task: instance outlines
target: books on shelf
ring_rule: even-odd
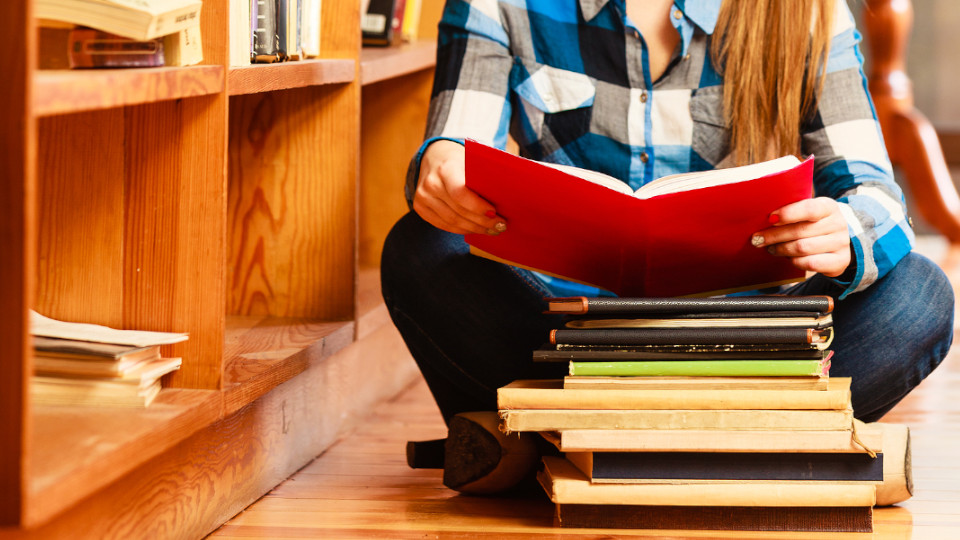
[[[34,371],[31,381],[31,397],[37,404],[142,407],[148,406],[161,391],[161,377],[180,368],[181,358],[161,358],[160,345],[182,342],[187,334],[120,330],[98,325],[57,321],[31,311],[34,354]]]
[[[367,9],[363,12],[361,20],[362,42],[364,46],[386,46],[398,44],[402,37],[402,30],[407,0],[369,0]]]
[[[34,17],[89,27],[136,40],[149,40],[178,32],[186,28],[199,25],[202,4],[201,0],[34,0]]]
[[[298,60],[308,57],[320,56],[321,22],[322,0],[249,0],[249,5],[232,7],[230,38],[230,47],[231,65],[237,66],[252,63],[269,63]],[[243,28],[250,28],[250,32],[245,32]]]
[[[768,217],[773,210],[811,196],[813,159],[802,161],[789,157],[749,166],[666,177],[633,191],[621,181],[584,169],[560,168],[516,156],[468,139],[466,143],[466,186],[491,203],[507,223],[507,231],[497,236],[473,234],[465,237],[474,254],[610,290],[621,296],[651,296],[656,297],[717,294],[799,281],[806,276],[788,261],[751,246],[752,234],[769,226]]]

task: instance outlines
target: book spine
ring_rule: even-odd
[[[679,298],[579,297],[547,298],[547,302],[549,313],[588,314],[661,314],[731,312],[796,311],[828,313],[833,311],[833,299],[828,296],[751,296],[716,298]]]
[[[633,389],[629,390],[604,389],[600,390],[575,389],[515,388],[504,387],[498,390],[497,402],[500,409],[607,409],[611,410],[640,409],[796,409],[804,410],[844,409],[850,406],[850,388],[837,388],[826,390],[794,390],[790,391],[772,390],[690,390],[686,391]]]
[[[879,483],[883,481],[883,455],[878,453],[876,457],[861,453],[712,453],[706,457],[702,452],[580,452],[567,454],[566,458],[595,482],[638,482],[677,481],[701,483],[711,481],[794,481]]]
[[[506,432],[557,431],[580,429],[688,429],[715,430],[797,430],[808,431],[839,430],[850,431],[853,420],[852,410],[822,410],[816,411],[792,410],[565,410],[514,409],[499,411]]]
[[[882,448],[882,430],[858,428],[857,435],[863,446],[854,441],[852,430],[814,431],[790,431],[706,430],[681,429],[671,430],[563,430],[556,442],[558,449],[565,452],[596,452],[619,451],[642,452],[747,452],[751,453],[774,452],[826,452],[865,453],[864,447],[876,450]]]
[[[827,376],[829,372],[829,361],[806,360],[778,360],[764,361],[742,360],[709,360],[705,361],[627,361],[617,362],[595,361],[571,361],[569,365],[569,375],[574,376],[818,376]]]
[[[278,16],[278,0],[254,0],[256,4],[256,27],[253,37],[253,52],[251,61],[255,63],[269,63],[281,61]]]
[[[830,329],[818,330],[807,328],[627,328],[605,329],[580,329],[562,328],[551,330],[550,337],[550,344],[615,345],[671,345],[675,344],[690,345],[782,344],[805,344],[814,345],[825,341]]]
[[[595,346],[564,344],[558,344],[556,349],[544,347],[533,352],[533,360],[540,362],[564,362],[573,360],[584,361],[625,361],[648,360],[673,361],[682,360],[756,360],[761,361],[784,360],[823,360],[831,352],[812,348],[769,350],[747,349],[741,347],[715,348],[717,349],[689,347],[659,347],[637,348],[614,346]]]

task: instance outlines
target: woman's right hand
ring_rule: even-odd
[[[505,220],[497,215],[495,207],[465,186],[465,147],[459,143],[447,140],[438,140],[428,146],[421,159],[419,182],[413,200],[413,208],[421,218],[437,228],[456,234],[498,234],[506,229]]]

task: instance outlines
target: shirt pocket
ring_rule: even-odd
[[[587,75],[525,60],[518,60],[521,78],[512,88],[519,99],[517,104],[521,110],[524,120],[521,124],[521,133],[515,133],[523,146],[541,141],[546,138],[545,129],[550,131],[551,148],[541,148],[546,154],[558,149],[553,145],[562,145],[562,141],[574,140],[589,132],[593,105],[596,97],[596,83]]]
[[[692,149],[698,156],[713,166],[717,166],[730,152],[730,129],[724,116],[722,86],[717,85],[698,89],[691,95],[690,106],[690,114],[693,122]]]

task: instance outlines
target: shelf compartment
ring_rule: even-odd
[[[224,68],[220,66],[203,65],[198,66],[158,68],[100,70],[53,70],[36,72],[34,80],[33,111],[38,117],[104,109],[215,94],[224,91]]]
[[[395,78],[411,73],[431,68],[436,64],[436,41],[425,41],[406,43],[398,46],[378,48],[370,47],[363,48],[361,52],[361,84],[365,85]]]
[[[232,96],[331,84],[349,83],[355,79],[355,61],[351,59],[317,59],[267,64],[254,64],[247,66],[235,66],[230,68],[228,79],[228,93]]]
[[[195,433],[229,416],[300,373],[350,345],[353,338],[353,322],[328,322],[266,317],[227,317],[225,337],[225,382],[223,390],[164,389],[150,407],[140,409],[51,406],[33,406],[27,497],[25,524],[32,527],[41,524],[155,457],[169,450]]]

